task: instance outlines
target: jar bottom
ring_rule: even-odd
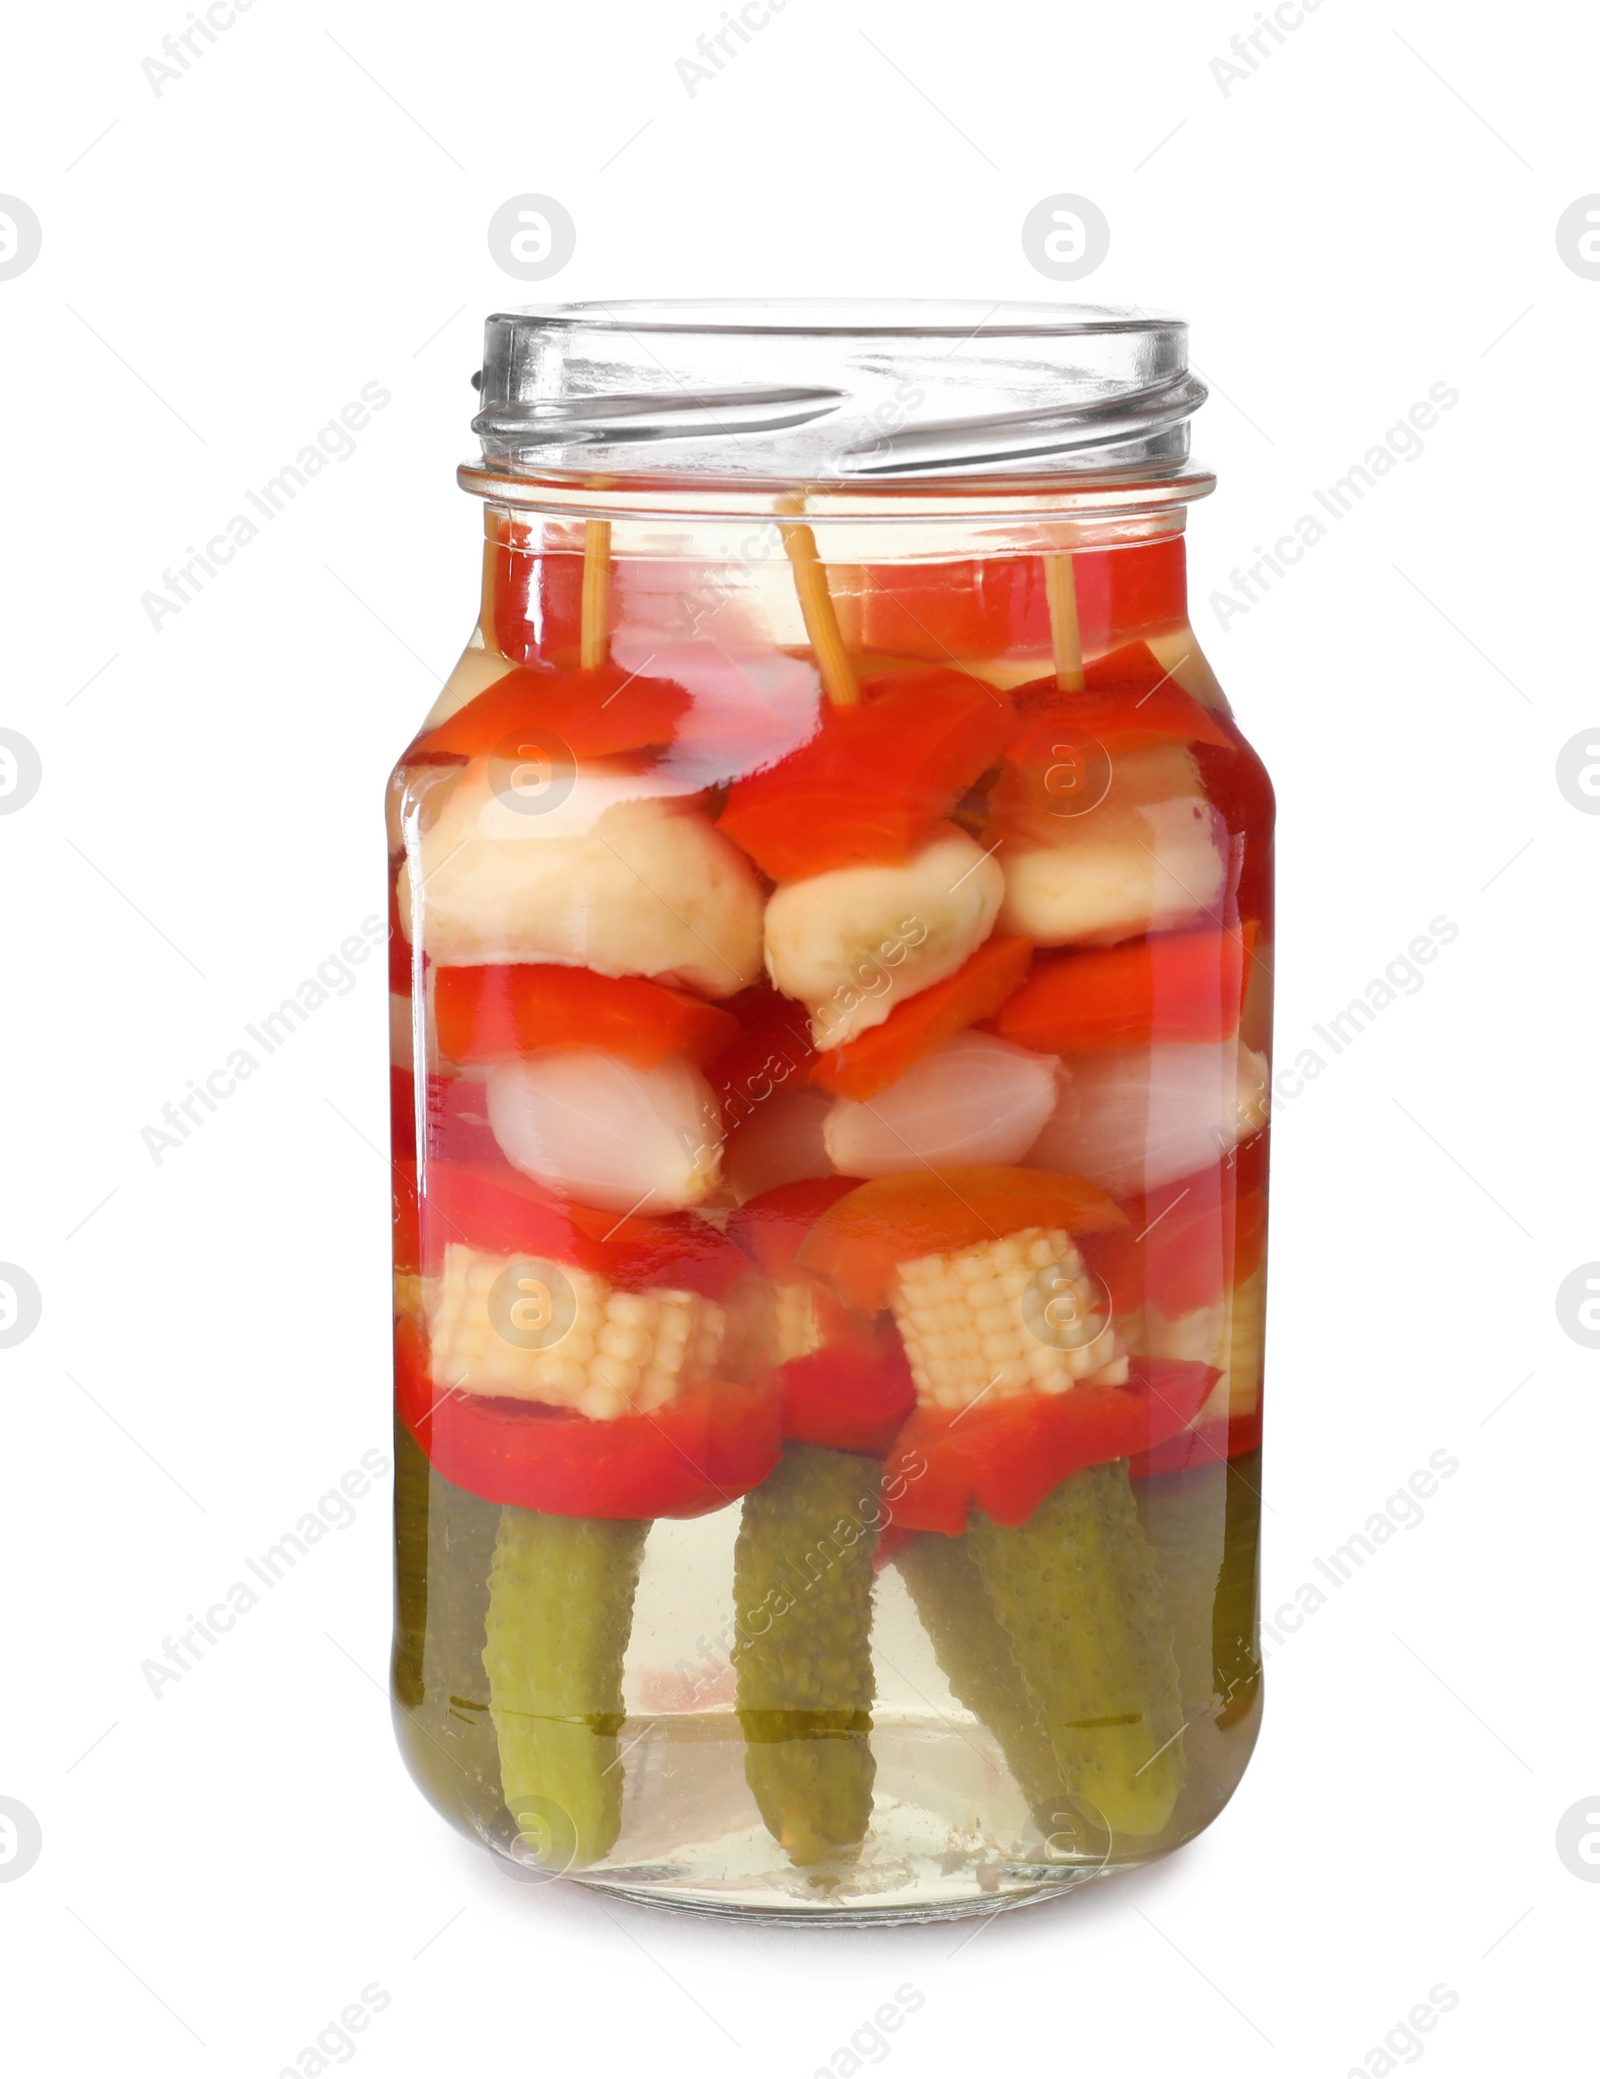
[[[583,1876],[584,1887],[636,1904],[664,1910],[734,1919],[756,1926],[889,1926],[969,1919],[1062,1897],[1099,1877],[1114,1874],[1130,1864],[1085,1869],[1070,1874],[1020,1865],[1006,1869],[1004,1884],[966,1896],[881,1904],[847,1901],[839,1905],[799,1904],[782,1910],[769,1903],[752,1904],[720,1894],[662,1885],[654,1872],[648,1885],[637,1886]]]
[[[637,1904],[776,1925],[889,1924],[970,1917],[1065,1895],[1096,1879],[1157,1861],[1204,1830],[1232,1793],[1254,1744],[1260,1700],[1230,1725],[1196,1724],[1186,1732],[1190,1761],[1184,1793],[1169,1825],[1159,1836],[1074,1839],[1072,1815],[1054,1814],[1060,1829],[1047,1837],[1048,1816],[1031,1813],[996,1744],[978,1723],[918,1709],[875,1710],[870,1741],[875,1767],[870,1825],[858,1847],[807,1867],[796,1866],[763,1823],[745,1776],[745,1742],[732,1712],[673,1713],[627,1720],[617,1737],[628,1779],[627,1818],[610,1855],[588,1868],[561,1873],[532,1862],[488,1770],[463,1775],[458,1760],[442,1769],[439,1739],[408,1713],[407,1759],[445,1816],[494,1851],[509,1875],[531,1884],[565,1880]],[[441,1775],[453,1778],[454,1797],[443,1798]]]

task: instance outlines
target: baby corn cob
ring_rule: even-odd
[[[1148,1306],[1138,1327],[1129,1329],[1130,1342],[1143,1354],[1166,1358],[1195,1360],[1218,1367],[1223,1373],[1196,1419],[1196,1425],[1251,1416],[1259,1405],[1263,1376],[1266,1299],[1266,1268],[1264,1263],[1248,1278],[1235,1285],[1217,1304],[1171,1318]]]
[[[956,1255],[920,1257],[901,1265],[891,1303],[921,1401],[956,1410],[983,1397],[1066,1392],[1082,1378],[1121,1384],[1128,1370],[1106,1311],[1097,1311],[1095,1287],[1072,1240],[1063,1229],[1027,1228]]]
[[[596,1273],[525,1259],[494,1255],[450,1243],[431,1320],[432,1367],[436,1388],[516,1398],[565,1407],[597,1421],[656,1410],[672,1400],[681,1386],[715,1373],[726,1326],[723,1308],[694,1293],[668,1290],[633,1292],[618,1290]]]
[[[818,1287],[814,1280],[802,1279],[778,1284],[774,1289],[775,1311],[774,1332],[777,1362],[781,1363],[810,1354],[823,1346],[824,1336],[817,1314],[816,1302]]]

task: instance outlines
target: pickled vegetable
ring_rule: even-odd
[[[622,1825],[623,1768],[618,1735],[623,1722],[622,1669],[647,1531],[646,1524],[565,1517],[508,1507],[502,1513],[489,1582],[485,1659],[506,1805],[534,1859],[555,1870],[583,1867],[608,1853]]]
[[[500,1798],[498,1757],[489,1711],[488,1683],[483,1663],[489,1575],[500,1516],[500,1509],[455,1486],[435,1472],[403,1424],[396,1421],[395,1492],[397,1587],[393,1681],[410,1767],[457,1823],[470,1828],[473,1813],[496,1808]]]
[[[1166,1605],[1173,1619],[1186,1721],[1212,1716],[1224,1730],[1246,1716],[1259,1691],[1261,1670],[1257,1639],[1260,1452],[1135,1483],[1140,1520],[1153,1551]]]
[[[1024,1682],[1009,1637],[1001,1625],[967,1537],[919,1536],[899,1552],[896,1561],[955,1699],[993,1735],[1039,1829],[1048,1837],[1061,1826],[1071,1796],[1050,1738]]]
[[[878,1538],[879,1471],[870,1460],[847,1453],[798,1444],[787,1449],[781,1467],[745,1500],[735,1559],[734,1594],[738,1637],[733,1652],[746,1775],[768,1829],[797,1866],[811,1866],[839,1856],[861,1843],[870,1824],[875,1767],[870,1741],[874,1678],[871,1650],[872,1557]]]
[[[1162,474],[1182,443],[1176,332],[1028,319],[991,331],[980,309],[910,358],[839,329],[728,327],[696,368],[697,319],[597,324],[590,313],[495,318],[482,372],[488,509],[483,605],[473,643],[390,784],[388,908],[398,1417],[396,1712],[406,1759],[437,1807],[498,1850],[618,1893],[740,1912],[900,1916],[1011,1900],[1176,1847],[1226,1802],[1256,1730],[1254,1453],[1261,1435],[1272,937],[1270,794],[1185,621],[1181,502]],[[1062,442],[1035,423],[1039,373],[1062,356]],[[1160,437],[1137,468],[1127,418],[1155,400]],[[1117,495],[1101,502],[1086,441],[1103,432]],[[1015,355],[1015,410],[985,421]]]
[[[1048,1734],[1071,1795],[1114,1835],[1157,1835],[1171,1817],[1183,1779],[1182,1714],[1172,1633],[1150,1549],[1141,1530],[1124,1461],[1087,1468],[1061,1484],[1024,1526],[1009,1528],[975,1514],[968,1534],[980,1572],[1014,1648],[1023,1681]]]

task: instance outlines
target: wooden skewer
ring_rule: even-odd
[[[585,522],[580,617],[580,668],[586,671],[597,670],[608,662],[611,589],[611,525],[609,521],[592,519]]]
[[[1054,669],[1058,687],[1064,691],[1081,691],[1085,685],[1075,588],[1072,550],[1066,549],[1044,556],[1047,601],[1051,630]]]
[[[785,549],[791,563],[806,630],[818,664],[828,699],[835,706],[852,706],[860,703],[860,691],[854,665],[845,645],[812,527],[792,521],[779,521]],[[781,500],[781,511],[804,513],[805,497],[798,495]]]

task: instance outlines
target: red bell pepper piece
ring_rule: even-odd
[[[1170,1319],[1194,1309],[1215,1304],[1230,1287],[1253,1274],[1265,1252],[1267,1132],[1264,1128],[1215,1166],[1126,1203],[1129,1225],[1120,1231],[1086,1237],[1082,1251],[1089,1268],[1106,1285],[1115,1312],[1127,1317],[1151,1301]]]
[[[627,672],[619,666],[608,664],[589,670],[557,670],[519,664],[414,743],[407,758],[486,755],[513,743],[524,734],[558,766],[669,744],[692,696],[672,681]]]
[[[846,1337],[778,1367],[775,1375],[781,1396],[783,1432],[785,1439],[880,1456],[895,1439],[915,1405],[915,1387],[898,1335],[873,1337]]]
[[[1185,542],[1181,535],[1162,540],[1097,549],[1081,549],[1073,552],[1073,576],[1080,636],[1086,649],[1094,653],[1113,650],[1148,631],[1184,626],[1187,616]]]
[[[1129,1383],[1119,1386],[1078,1383],[1060,1395],[1031,1394],[979,1402],[957,1413],[919,1408],[904,1428],[884,1467],[886,1487],[898,1477],[905,1491],[891,1506],[896,1524],[959,1536],[974,1506],[1007,1528],[1022,1525],[1054,1488],[1079,1470],[1145,1452],[1187,1427],[1220,1375],[1214,1367],[1184,1361],[1134,1358]]]
[[[686,992],[639,977],[611,978],[587,969],[543,964],[504,966],[440,967],[437,971],[435,1003],[440,1049],[457,1063],[480,1063],[546,1048],[593,1047],[648,1069],[677,1054],[704,1066],[740,1036],[736,1019]]]
[[[414,1166],[416,1159],[415,1080],[411,1071],[390,1064],[390,1085],[391,1156],[394,1161],[410,1161]]]
[[[533,547],[534,529],[527,521],[491,521],[487,555],[492,601],[491,626],[485,629],[486,638],[512,663],[577,661],[581,636],[581,606],[584,557],[580,551]]]
[[[1254,927],[1241,929],[1187,932],[1142,939],[1103,950],[1068,951],[1042,957],[1029,977],[992,1020],[992,1029],[1017,1045],[1042,1051],[1091,1052],[1168,1042],[1219,1041],[1237,1030]]]
[[[1095,739],[1110,756],[1161,745],[1196,743],[1230,748],[1235,740],[1228,732],[1225,718],[1204,706],[1183,688],[1144,642],[1133,642],[1102,656],[1087,660],[1083,668],[1085,684],[1081,691],[1064,691],[1053,676],[1030,681],[1012,692],[1017,719],[1006,754],[1019,764],[1049,755],[1048,737],[1066,728]]]
[[[421,1253],[417,1167],[414,1159],[403,1159],[397,1154],[391,1165],[391,1203],[393,1242],[393,1269],[396,1276],[417,1275],[421,1268]]]
[[[1013,556],[947,562],[835,568],[829,572],[847,625],[853,608],[862,648],[940,663],[955,659],[999,658],[1049,642],[1049,615],[1042,558]]]
[[[893,1082],[923,1055],[1000,1009],[1027,974],[1032,948],[1030,940],[1005,936],[987,940],[958,971],[897,1004],[884,1022],[849,1042],[820,1056],[811,1073],[811,1082],[825,1089],[857,1100],[870,1098]]]
[[[489,1125],[487,1106],[487,1089],[484,1082],[465,1077],[428,1076],[425,1087],[425,1152],[429,1161],[482,1166],[515,1180],[519,1174],[510,1170]]]
[[[707,1068],[708,1078],[719,1100],[730,1133],[745,1122],[769,1096],[779,1089],[804,1087],[817,1058],[811,1040],[808,1014],[802,1006],[768,987],[757,987],[739,993],[720,1007],[735,1019],[739,1035]]]
[[[658,1288],[687,1290],[720,1300],[747,1268],[744,1254],[712,1225],[687,1212],[617,1217],[614,1212],[560,1200],[506,1166],[429,1160],[424,1164],[421,1214],[424,1264],[435,1270],[448,1243],[457,1242],[487,1253],[540,1257],[598,1273],[628,1291]]]
[[[904,861],[998,757],[1016,727],[1008,696],[953,669],[869,675],[862,681],[860,705],[823,707],[815,737],[771,767],[733,783],[719,826],[775,881],[799,878],[850,864]]]
[[[1244,1456],[1261,1448],[1263,1428],[1260,1404],[1252,1412],[1239,1418],[1206,1422],[1198,1427],[1186,1428],[1151,1449],[1137,1454],[1130,1460],[1130,1478],[1137,1480],[1204,1467]]]
[[[861,647],[929,660],[997,658],[1049,648],[1051,633],[1042,557],[1034,556],[858,567],[830,566],[830,578],[843,624]],[[1079,631],[1086,650],[1109,650],[1150,629],[1182,626],[1186,618],[1185,545],[1182,538],[1073,551],[1072,565]]]
[[[831,1280],[846,1302],[870,1314],[885,1306],[898,1264],[924,1256],[954,1253],[1029,1227],[1058,1228],[1073,1235],[1123,1226],[1126,1217],[1105,1193],[1084,1179],[1043,1171],[995,1166],[960,1166],[885,1177],[861,1185],[824,1212],[796,1254],[797,1267]]]
[[[1259,1268],[1265,1249],[1266,1211],[1264,1194],[1256,1191],[1230,1205],[1176,1219],[1147,1238],[1144,1298],[1170,1320],[1200,1308],[1216,1305],[1227,1291],[1250,1277]]]
[[[770,1380],[751,1384],[699,1382],[661,1410],[603,1422],[526,1402],[433,1388],[419,1323],[403,1318],[396,1330],[396,1391],[399,1416],[442,1477],[485,1500],[567,1516],[638,1520],[695,1517],[723,1506],[757,1485],[775,1468],[781,1452],[778,1392]]]
[[[1229,893],[1230,914],[1257,921],[1263,938],[1271,937],[1273,911],[1273,852],[1276,803],[1271,782],[1257,753],[1234,731],[1224,748],[1198,743],[1193,750],[1205,795],[1224,822],[1235,863]]]
[[[745,1202],[729,1215],[728,1235],[767,1276],[781,1283],[796,1277],[794,1257],[821,1215],[840,1199],[858,1187],[858,1179],[836,1176],[799,1180],[779,1185]]]

